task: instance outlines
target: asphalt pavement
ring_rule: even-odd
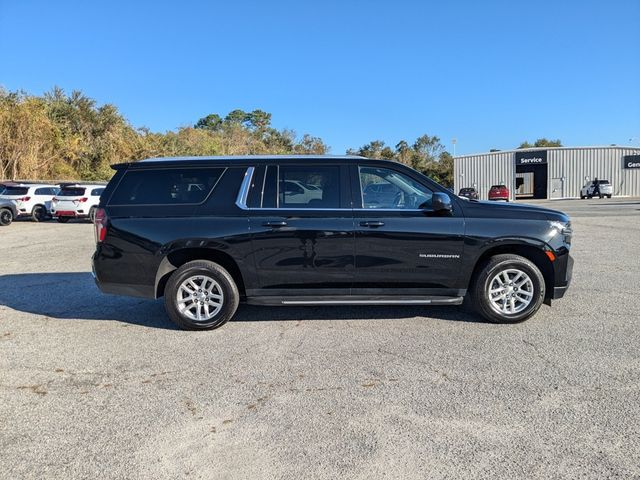
[[[139,479],[214,478],[289,479],[528,478],[640,478],[640,303],[637,296],[640,283],[640,199],[534,202],[572,214],[574,229],[574,280],[566,296],[521,325],[488,324],[456,307],[240,307],[236,320],[213,332],[186,332],[173,328],[159,301],[102,295],[92,282],[89,260],[94,242],[91,224],[19,221],[0,230],[0,479],[73,478]]]

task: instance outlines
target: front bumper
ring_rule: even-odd
[[[571,282],[574,262],[572,257],[568,253],[560,257],[556,260],[555,267],[555,280],[553,290],[550,296],[551,299],[559,299],[564,296]]]

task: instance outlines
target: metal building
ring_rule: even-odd
[[[640,147],[602,146],[604,147],[580,147],[536,148],[495,152],[454,157],[454,188],[456,192],[465,187],[474,187],[478,192],[481,199],[487,199],[489,189],[492,185],[503,184],[509,188],[512,200],[518,198],[575,198],[580,196],[580,190],[587,182],[596,178],[611,181],[615,196],[640,196]]]

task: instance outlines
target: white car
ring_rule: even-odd
[[[608,180],[597,180],[599,187],[599,198],[607,197],[608,198],[612,198],[613,190],[612,186]],[[580,198],[583,199],[587,198],[591,199],[594,195],[594,191],[596,186],[596,180],[593,180],[586,183],[582,188],[580,194]]]
[[[0,199],[13,201],[15,203],[18,217],[24,217],[29,216],[35,221],[44,221],[49,215],[51,210],[52,200],[59,190],[57,185],[28,183],[16,183],[14,184],[7,184],[1,194]]]
[[[88,218],[93,222],[100,199],[100,196],[105,189],[105,185],[87,184],[63,184],[60,191],[52,201],[51,213],[57,217],[58,222],[65,223],[74,218]]]

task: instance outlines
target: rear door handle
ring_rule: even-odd
[[[267,221],[269,222],[265,222],[261,225],[268,227],[276,228],[283,227],[287,226],[287,222],[283,221]]]
[[[379,227],[384,226],[384,222],[378,221],[368,221],[364,222],[360,222],[360,226],[367,227]]]

